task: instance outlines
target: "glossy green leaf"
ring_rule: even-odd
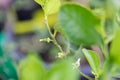
[[[116,33],[116,34],[112,42],[110,52],[110,56],[112,60],[116,63],[120,65],[120,31],[119,29]]]
[[[78,45],[82,44],[85,45],[101,44],[102,42],[101,36],[99,34],[95,29],[95,27],[98,23],[99,25],[99,21],[94,14],[87,9],[79,5],[75,4],[66,4],[62,6],[59,13],[59,19],[63,29],[66,34],[71,41],[72,42]]]
[[[64,61],[66,60],[59,62],[58,62],[54,64],[52,68],[48,73],[46,77],[47,79],[45,80],[78,80],[78,76],[75,70],[73,70],[73,67],[71,62],[69,61]]]
[[[60,1],[58,0],[35,0],[37,3],[41,5],[46,15],[54,14],[54,13],[58,12],[60,5]]]
[[[20,80],[44,80],[45,76],[45,70],[40,60],[36,55],[30,55],[32,54],[29,55],[24,59],[20,62],[19,68],[20,74]]]
[[[92,72],[96,75],[99,75],[100,65],[100,59],[96,52],[89,50],[84,49],[82,50],[86,58],[89,63],[91,68],[92,68]]]

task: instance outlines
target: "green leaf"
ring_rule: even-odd
[[[45,4],[46,0],[35,0],[35,2],[36,2],[42,6]]]
[[[63,61],[55,63],[49,72],[48,71],[47,77],[46,75],[47,80],[78,80],[78,76],[75,70],[73,70],[73,67],[71,62],[69,61],[63,60]]]
[[[19,72],[20,76],[20,80],[44,80],[45,76],[45,70],[43,66],[41,65],[43,65],[39,58],[35,55],[31,54],[29,55],[24,59],[20,62],[19,67],[20,74]]]
[[[99,25],[99,21],[94,14],[87,9],[79,5],[75,4],[66,4],[62,6],[59,13],[59,19],[63,29],[66,34],[71,41],[72,42],[78,45],[82,44],[84,45],[88,45],[101,44],[102,42],[101,36],[99,34],[95,29],[95,27],[98,23]]]
[[[61,5],[59,0],[35,0],[37,3],[41,5],[45,13],[45,15],[48,15],[53,14],[58,12],[60,5]]]
[[[95,75],[99,75],[100,71],[100,59],[96,52],[90,50],[82,49],[83,52],[90,65],[91,69],[92,67],[92,71]]]
[[[119,29],[116,33],[116,34],[112,42],[110,50],[110,58],[116,63],[120,65],[120,57],[119,59],[120,53],[120,31]]]

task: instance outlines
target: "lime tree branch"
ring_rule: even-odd
[[[48,22],[47,16],[45,16],[45,25],[48,30],[49,33],[52,39],[54,44],[58,47],[58,48],[63,54],[63,51],[61,47],[57,42],[50,29]]]

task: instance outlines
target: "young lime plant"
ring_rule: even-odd
[[[68,51],[69,52],[65,52],[63,48],[59,45],[55,37],[56,37],[56,32],[60,32],[66,39],[68,43],[71,46],[73,44],[79,46],[80,46],[80,53],[83,53],[89,64],[92,70],[92,72],[95,77],[96,78],[92,78],[85,74],[81,72],[82,71],[78,69],[80,65],[80,59],[78,59],[76,63],[73,64],[75,69],[76,68],[79,72],[81,76],[83,76],[89,80],[112,80],[117,77],[119,77],[118,75],[120,74],[119,70],[120,64],[120,57],[119,59],[120,53],[120,39],[119,34],[120,36],[120,32],[119,28],[116,30],[114,35],[111,41],[112,43],[111,47],[110,45],[110,50],[107,48],[108,44],[105,40],[102,34],[97,28],[98,26],[102,27],[106,27],[105,26],[101,26],[101,22],[105,22],[101,20],[101,16],[100,18],[91,10],[79,4],[73,3],[67,3],[63,4],[58,0],[34,0],[39,4],[40,4],[44,12],[45,18],[45,20],[44,21],[50,35],[50,38],[40,39],[40,41],[48,42],[53,42],[58,48],[60,52],[58,54],[58,58],[62,58],[63,59],[68,57],[66,56],[70,55],[67,53],[71,53],[71,48],[70,46]],[[48,19],[47,19],[49,15],[54,14],[54,13],[58,13],[58,17],[60,25],[56,26],[58,27],[54,29],[55,33],[52,33],[48,23]],[[104,62],[101,62],[99,57],[96,51],[86,49],[85,46],[89,47],[94,46],[98,46],[103,54],[105,58],[104,57]],[[119,21],[119,17],[117,17],[117,21],[118,21]],[[105,35],[106,37],[108,36],[106,35]],[[70,58],[73,59],[75,58]],[[50,79],[53,80],[55,79]],[[64,79],[67,80],[69,79]],[[71,42],[72,44],[70,44]],[[63,80],[62,78],[61,80]]]

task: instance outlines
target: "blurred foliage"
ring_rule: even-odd
[[[15,26],[17,26],[14,28],[14,32],[17,34],[23,34],[36,31],[41,30],[42,30],[46,29],[44,23],[44,14],[42,10],[39,10],[35,11],[33,15],[33,19],[32,20],[18,21],[17,22]],[[58,21],[57,16],[58,15],[54,14],[49,16],[48,15],[49,24],[51,28],[52,28],[54,24]]]
[[[71,60],[62,60],[62,61],[54,63],[52,68],[48,71],[46,78],[48,78],[45,80],[78,80],[78,75],[74,69],[73,71],[73,67],[72,64],[71,66],[72,62]]]
[[[33,54],[30,54],[24,59],[19,63],[19,70],[20,80],[44,80],[45,76],[44,78],[45,72],[45,70],[43,66],[42,62],[38,57],[38,56],[32,53]]]
[[[18,76],[16,68],[12,60],[7,56],[5,56],[5,52],[2,46],[2,44],[4,40],[5,35],[4,34],[0,32],[0,79],[2,76],[3,80],[7,80],[11,79],[14,80],[18,80]]]
[[[119,29],[116,33],[115,38],[113,39],[110,51],[110,56],[113,62],[114,62],[120,66],[120,57],[119,59],[120,51],[120,36],[119,38],[120,34],[120,30]]]
[[[71,61],[65,60],[57,62],[56,62],[53,64],[52,64],[50,69],[49,70],[45,70],[48,69],[43,65],[43,61],[42,60],[38,58],[38,56],[32,53],[33,54],[30,54],[24,59],[19,63],[19,70],[20,80],[29,80],[27,79],[32,80],[69,80],[67,79],[72,80],[78,80],[77,77],[75,69],[74,71],[73,69]]]
[[[3,58],[2,59],[2,60],[0,64],[1,64],[0,67],[0,74],[3,78],[3,79],[7,80],[11,79],[16,80],[18,80],[18,76],[16,71],[17,71],[15,67],[15,66],[11,60],[7,59],[7,60]],[[8,68],[8,66],[9,66],[9,67]]]

